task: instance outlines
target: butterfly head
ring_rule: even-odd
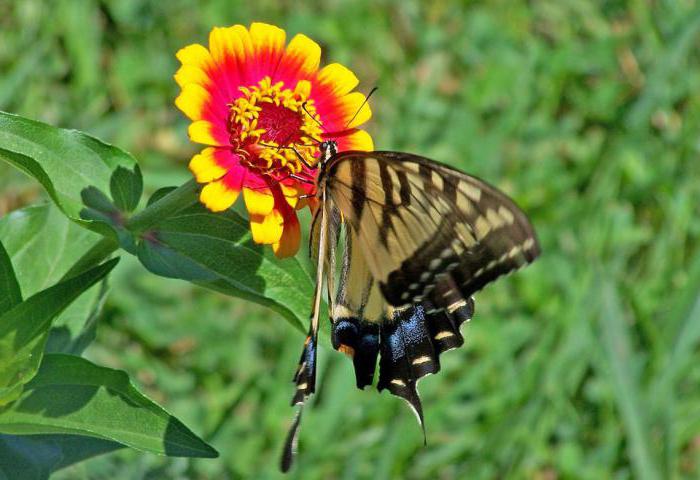
[[[334,140],[324,140],[319,145],[320,154],[319,161],[321,167],[327,163],[332,157],[338,153],[338,143]]]

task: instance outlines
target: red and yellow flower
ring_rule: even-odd
[[[192,120],[188,131],[191,141],[208,146],[191,159],[189,167],[198,182],[204,184],[199,199],[211,211],[227,210],[242,193],[249,217],[254,242],[271,245],[279,258],[294,255],[299,248],[300,232],[297,210],[313,203],[308,196],[313,194],[319,140],[330,136],[337,141],[339,150],[373,150],[372,139],[366,132],[356,128],[371,118],[371,112],[362,93],[353,92],[359,81],[349,69],[337,63],[320,68],[320,46],[300,33],[286,45],[286,34],[282,29],[263,23],[253,23],[249,29],[239,25],[211,30],[208,48],[194,43],[176,53],[182,65],[174,76],[182,91],[175,101],[178,108]]]

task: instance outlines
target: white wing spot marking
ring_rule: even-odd
[[[486,217],[488,221],[491,225],[493,230],[499,228],[505,224],[504,219],[496,211],[492,209],[488,209],[486,213]]]
[[[461,299],[460,300],[449,305],[447,308],[448,313],[452,313],[461,308],[465,307],[467,304],[465,300]]]
[[[414,365],[418,365],[430,362],[431,360],[432,359],[428,356],[422,356],[413,360],[412,363]]]
[[[444,181],[442,177],[437,171],[433,170],[431,174],[431,179],[432,183],[435,187],[441,191],[443,190],[444,185]]]
[[[475,228],[478,239],[483,239],[491,231],[491,225],[483,215],[478,217],[475,223]]]
[[[473,211],[473,205],[466,195],[458,195],[456,202],[458,208],[464,213],[469,214]]]
[[[414,162],[405,162],[402,164],[404,168],[415,173],[419,173],[420,168],[419,164]]]
[[[455,333],[448,331],[443,331],[436,334],[434,338],[437,340],[442,340],[440,339],[448,338],[455,335],[453,334]]]
[[[498,210],[498,214],[504,219],[505,223],[509,225],[513,223],[515,218],[512,212],[507,208],[502,205],[500,205]]]
[[[461,181],[458,186],[459,190],[475,202],[479,202],[481,197],[481,189],[467,182]]]

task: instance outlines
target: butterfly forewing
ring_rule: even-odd
[[[391,152],[346,152],[336,156],[329,166],[326,185],[330,195],[356,232],[370,269],[388,302],[395,306],[420,302],[449,274],[464,298],[468,298],[487,283],[532,261],[540,252],[532,227],[524,214],[509,198],[481,180],[418,156]]]

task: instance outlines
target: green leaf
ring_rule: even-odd
[[[141,195],[142,185],[141,174],[133,157],[124,151],[78,131],[61,129],[12,114],[0,112],[0,158],[23,170],[41,183],[59,208],[71,219],[79,221],[83,218],[81,214],[84,206],[81,196],[86,189],[95,189],[101,192],[112,192],[114,202],[128,210],[134,208]],[[104,233],[104,228],[92,226]]]
[[[15,275],[13,267],[10,258],[1,241],[0,242],[0,315],[4,313],[22,301],[21,291]]]
[[[252,239],[248,222],[232,211],[214,214],[199,206],[195,206],[166,219],[144,235],[138,247],[139,260],[150,270],[162,276],[185,279],[232,296],[240,297],[269,307],[281,314],[295,326],[303,331],[303,322],[306,318],[313,289],[311,279],[296,258],[281,260],[276,258],[269,247],[255,244]]]
[[[71,267],[83,254],[97,244],[101,237],[93,232],[81,228],[65,218],[58,209],[49,204],[43,204],[16,210],[0,218],[0,238],[12,260],[15,273],[25,298],[58,282]]]
[[[52,320],[81,294],[109,273],[119,260],[113,259],[84,273],[59,283],[34,295],[0,316],[0,403],[13,400],[24,384],[34,377],[42,357]]]
[[[47,204],[17,210],[0,219],[0,240],[6,247],[13,264],[19,284],[26,297],[46,288],[65,278],[81,273],[96,265],[116,248],[111,241],[81,227],[70,221],[54,206]],[[82,295],[53,321],[48,347],[52,351],[60,351],[68,353],[79,353],[95,333],[89,321],[97,315],[107,289],[98,284]]]
[[[58,354],[46,355],[39,371],[18,400],[0,412],[0,432],[17,435],[42,434],[77,434],[114,441],[133,448],[154,453],[173,456],[215,458],[219,455],[213,448],[200,439],[182,423],[136,389],[125,372],[97,366],[80,357]]]
[[[115,204],[121,211],[128,212],[133,211],[138,204],[143,190],[143,182],[141,172],[136,164],[133,171],[120,166],[115,171],[110,180],[110,192]]]
[[[51,473],[92,457],[125,447],[121,444],[111,441],[76,435],[33,435],[29,436],[7,435],[0,435],[0,478],[31,480],[47,480]]]

